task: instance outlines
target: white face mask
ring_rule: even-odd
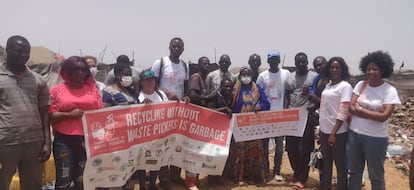
[[[133,81],[132,78],[132,76],[122,76],[120,83],[123,87],[127,87],[131,85]]]
[[[91,67],[90,70],[91,74],[95,79],[96,74],[98,73],[98,69],[95,67]]]
[[[242,76],[240,79],[241,82],[246,85],[251,83],[251,79],[253,79],[249,76]]]

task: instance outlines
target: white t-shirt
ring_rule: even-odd
[[[334,85],[328,84],[323,91],[321,96],[320,107],[320,129],[323,133],[327,134],[331,134],[334,127],[337,119],[337,115],[339,114],[340,103],[346,102],[350,102],[352,97],[352,87],[349,83],[345,81],[338,82],[340,83]],[[348,124],[345,120],[342,125],[337,132],[337,134],[343,133],[348,131]]]
[[[284,99],[285,95],[285,88],[287,85],[287,81],[290,73],[288,70],[284,69],[278,69],[280,70],[276,73],[272,73],[267,70],[259,74],[257,81],[257,84],[263,89],[266,96],[271,105],[269,110],[282,110],[283,108]]]
[[[354,94],[359,95],[357,102],[365,109],[374,110],[378,110],[382,105],[389,104],[400,105],[401,103],[396,89],[392,86],[389,83],[385,82],[381,85],[377,87],[372,87],[368,84],[363,92],[359,94],[360,89],[362,85],[363,81],[358,82],[353,91]],[[353,115],[350,127],[351,130],[359,134],[376,137],[388,137],[388,120],[384,122],[381,122],[363,118]]]
[[[166,95],[163,91],[159,91],[160,94],[159,94],[155,91],[151,94],[147,94],[141,91],[139,94],[138,98],[139,102],[143,103],[144,99],[148,99],[152,101],[154,103],[156,103],[164,101],[168,101],[168,97]]]
[[[155,76],[158,77],[162,75],[159,87],[164,91],[176,94],[179,99],[182,100],[184,96],[184,85],[186,80],[188,80],[189,76],[188,65],[186,65],[187,69],[183,66],[183,62],[185,65],[186,63],[180,60],[180,63],[172,63],[168,56],[165,57],[161,59],[163,59],[163,64],[162,71],[160,71],[160,67],[161,63],[160,59],[156,60],[153,65],[151,69],[151,70],[155,72]]]

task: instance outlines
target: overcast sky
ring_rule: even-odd
[[[322,55],[327,57],[342,56],[348,64],[353,74],[359,74],[358,65],[361,57],[372,51],[381,50],[388,51],[396,62],[396,71],[404,60],[406,69],[414,69],[414,9],[414,0],[350,0],[346,1],[324,0],[258,0],[254,1],[240,0],[150,0],[146,1],[136,0],[43,0],[39,1],[27,0],[0,0],[1,5],[0,30],[0,44],[4,46],[8,37],[17,34],[25,36],[33,46],[44,46],[67,57],[78,54],[98,56],[107,44],[107,50],[103,60],[107,63],[115,63],[115,55],[125,54],[131,57],[134,53],[136,66],[143,68],[150,67],[155,59],[169,54],[168,47],[170,39],[177,36],[185,41],[185,49],[181,59],[196,62],[200,56],[208,56],[213,63],[223,53],[229,54],[232,60],[232,66],[246,65],[250,54],[257,53],[262,56],[262,65],[267,67],[266,55],[269,50],[279,50],[285,56],[284,65],[294,66],[293,58],[297,52],[303,51],[308,54],[310,64],[315,56]]]

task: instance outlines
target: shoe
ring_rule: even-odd
[[[304,189],[304,184],[303,184],[300,182],[295,182],[293,186],[293,189],[296,190],[300,190]]]
[[[196,187],[198,186],[194,186],[192,187],[188,187],[188,190],[200,190]]]
[[[171,190],[171,186],[170,182],[167,182],[163,181],[165,182],[160,182],[160,185],[163,190]]]
[[[276,174],[274,177],[275,180],[280,182],[281,180],[282,182],[284,178],[279,174]]]
[[[149,190],[158,190],[158,189],[155,185],[151,185],[149,188]]]
[[[171,182],[179,185],[185,186],[185,182],[184,179],[182,179],[181,177],[177,179],[172,179]]]

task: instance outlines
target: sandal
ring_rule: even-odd
[[[300,182],[295,182],[293,188],[295,190],[299,190],[304,189],[304,184],[303,184]]]

